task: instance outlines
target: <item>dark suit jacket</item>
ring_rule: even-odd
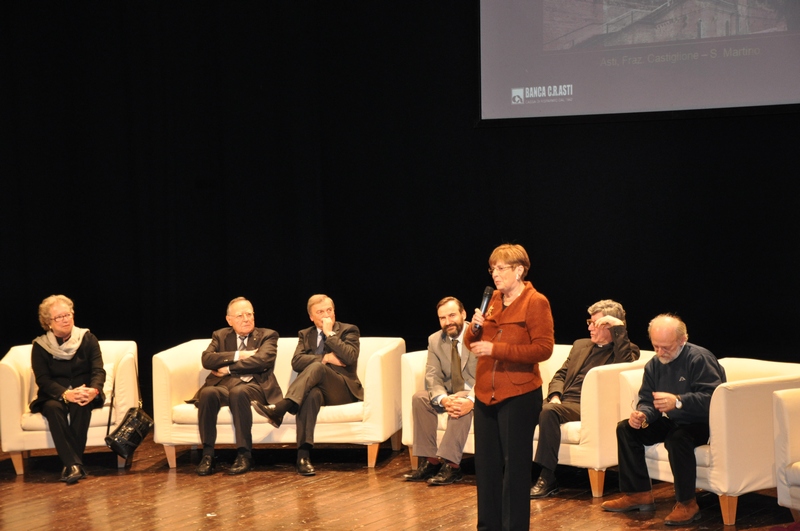
[[[358,328],[354,325],[338,322],[334,323],[333,330],[337,334],[325,340],[324,353],[333,353],[346,366],[327,365],[333,370],[343,375],[350,391],[358,400],[363,400],[364,394],[362,386],[357,374],[357,366],[360,349],[360,333]],[[318,335],[317,328],[313,326],[309,328],[299,331],[299,341],[292,360],[292,367],[295,372],[300,373],[308,366],[315,362],[321,362],[323,355],[315,354]]]
[[[575,341],[566,361],[555,374],[549,385],[547,397],[557,394],[562,395],[565,389],[569,389],[578,373],[579,373],[592,349],[594,344],[588,337]],[[612,343],[612,348],[608,353],[606,359],[602,361],[600,365],[625,362],[630,362],[640,359],[640,350],[638,346],[630,342],[625,326],[611,327]]]
[[[249,337],[247,345],[248,350],[257,350],[256,354],[248,358],[234,362],[235,353],[238,348],[238,338],[231,326],[213,332],[211,344],[202,354],[201,358],[203,367],[210,370],[217,370],[223,367],[228,367],[231,374],[221,377],[215,376],[212,372],[208,375],[204,386],[216,386],[226,378],[252,375],[263,391],[266,403],[274,404],[283,398],[283,393],[274,375],[274,365],[277,353],[277,347],[279,335],[276,331],[265,328],[255,328]],[[197,394],[188,402],[192,403],[197,401]]]
[[[30,405],[31,412],[41,412],[41,406],[45,401],[50,399],[61,400],[62,394],[70,387],[76,388],[82,385],[97,389],[101,392],[89,405],[92,409],[102,407],[105,399],[103,391],[106,375],[103,365],[102,355],[97,338],[88,331],[84,334],[82,341],[75,354],[71,360],[60,360],[55,358],[37,343],[33,344],[31,354],[31,362],[38,389],[37,397]]]
[[[440,331],[432,334],[428,339],[428,351],[426,367],[425,386],[431,400],[438,396],[452,394],[451,342],[445,333]],[[477,357],[470,351],[466,345],[462,345],[461,367],[462,375],[466,384],[473,388],[475,384],[475,378],[477,363]],[[466,390],[456,393],[460,396],[468,396],[471,392]],[[465,321],[464,326],[469,327],[470,323]]]

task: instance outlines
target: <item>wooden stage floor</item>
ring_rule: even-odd
[[[53,451],[36,451],[26,462],[26,475],[17,477],[8,454],[0,452],[0,529],[5,531],[58,530],[183,530],[248,528],[270,530],[454,530],[476,528],[476,493],[472,459],[465,460],[466,478],[460,483],[439,488],[403,481],[402,476],[410,468],[407,449],[394,453],[388,445],[381,449],[375,469],[366,468],[366,448],[353,446],[322,447],[313,451],[312,460],[318,472],[314,477],[299,477],[294,471],[294,448],[264,447],[255,449],[256,470],[239,477],[224,474],[236,454],[230,446],[217,450],[221,463],[213,477],[199,477],[193,472],[200,455],[189,448],[179,448],[177,469],[170,470],[161,446],[153,443],[151,434],[137,451],[131,469],[117,470],[115,456],[104,448],[89,448],[85,459],[89,477],[70,487],[57,480],[61,466]],[[599,509],[602,501],[618,495],[616,472],[607,472],[606,498],[592,499],[586,470],[560,466],[557,473],[562,490],[552,498],[531,502],[531,529],[598,530],[682,529],[663,525],[663,519],[672,508],[674,491],[671,484],[655,483],[656,513],[610,514]],[[790,511],[777,505],[774,490],[749,494],[739,498],[737,526],[723,526],[716,495],[698,492],[703,519],[686,529],[731,531],[739,529],[758,530],[781,529],[793,523]]]

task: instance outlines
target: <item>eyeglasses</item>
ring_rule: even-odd
[[[253,319],[254,315],[254,313],[250,312],[247,312],[238,314],[231,316],[237,321],[241,321],[246,319],[249,320]]]
[[[507,265],[503,266],[496,266],[488,268],[488,272],[491,274],[494,274],[495,270],[502,273],[503,272],[514,267],[516,267],[512,265]]]
[[[591,319],[586,319],[586,322],[588,326],[594,326],[597,328],[604,326],[602,324],[598,326],[596,322]]]
[[[73,313],[71,312],[69,313],[63,314],[56,316],[51,319],[53,321],[60,322],[64,322],[69,320],[73,317]]]

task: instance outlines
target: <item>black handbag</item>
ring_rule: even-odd
[[[154,426],[154,420],[143,410],[141,397],[137,407],[131,407],[127,412],[122,420],[113,432],[109,434],[115,394],[116,374],[112,391],[107,431],[105,442],[107,446],[119,456],[130,462],[134,452]],[[137,372],[137,388],[138,386],[138,370]]]

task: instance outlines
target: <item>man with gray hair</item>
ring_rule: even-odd
[[[602,509],[610,512],[655,511],[656,507],[643,447],[662,442],[667,450],[674,481],[676,503],[665,519],[665,525],[687,525],[701,518],[695,492],[696,478],[696,465],[695,448],[708,442],[710,434],[709,415],[711,397],[715,389],[726,380],[725,370],[709,350],[689,342],[686,324],[675,315],[662,314],[651,320],[648,332],[656,355],[645,366],[636,408],[627,419],[617,424],[617,437],[619,468],[619,486],[624,496],[602,503]]]
[[[274,375],[274,366],[277,353],[278,333],[272,329],[255,327],[254,309],[250,301],[243,297],[237,297],[228,304],[226,315],[227,327],[213,332],[211,343],[201,356],[202,366],[210,371],[203,386],[189,402],[197,405],[200,436],[202,444],[202,457],[196,471],[199,476],[207,476],[215,472],[214,448],[217,436],[217,420],[220,409],[225,406],[229,407],[233,422],[237,449],[237,457],[227,473],[233,475],[246,473],[253,468],[252,443],[252,417],[251,402],[265,404],[282,399],[282,391]]]
[[[267,419],[275,428],[280,426],[286,413],[296,415],[297,439],[298,452],[296,466],[297,473],[304,476],[314,476],[315,470],[310,459],[310,451],[313,447],[315,426],[321,406],[345,404],[364,400],[364,391],[357,374],[357,366],[360,349],[360,331],[355,325],[337,322],[332,299],[322,293],[310,297],[307,304],[307,311],[314,326],[299,331],[299,339],[291,364],[298,376],[290,385],[283,400],[267,405],[254,401],[252,404],[256,412]]]
[[[582,384],[588,372],[593,368],[613,363],[630,362],[638,359],[640,355],[639,347],[629,341],[625,320],[625,312],[622,305],[612,300],[600,300],[588,308],[590,318],[586,320],[590,337],[575,341],[567,359],[561,368],[555,374],[549,385],[547,400],[543,405],[539,418],[539,437],[534,462],[541,466],[540,476],[530,492],[531,499],[543,498],[554,494],[558,489],[555,474],[561,437],[560,424],[580,420],[580,404]]]

